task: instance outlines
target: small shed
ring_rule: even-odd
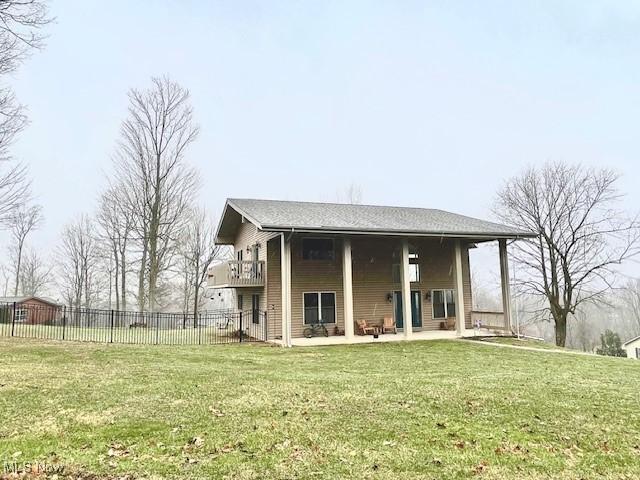
[[[62,305],[51,299],[43,297],[29,296],[13,296],[11,297],[0,297],[0,308],[2,311],[0,314],[0,320],[6,323],[41,324],[51,324],[60,319],[62,310]]]

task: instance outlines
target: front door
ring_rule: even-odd
[[[421,291],[410,291],[411,301],[412,325],[413,328],[418,328],[422,326],[421,313]],[[394,291],[394,315],[397,328],[403,328],[402,291]]]

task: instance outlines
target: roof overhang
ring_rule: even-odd
[[[246,220],[254,224],[258,229],[262,229],[262,226],[248,214],[231,201],[227,200],[217,227],[214,242],[219,245],[231,245],[235,243],[235,234],[239,225]]]
[[[297,227],[269,226],[260,226],[261,230],[270,232],[291,233],[325,234],[336,235],[364,235],[387,236],[407,236],[420,237],[443,238],[456,238],[473,240],[478,242],[504,239],[509,240],[514,240],[537,237],[537,234],[529,233],[488,233],[466,232],[439,232],[417,231],[407,231],[376,229],[364,230],[344,229],[328,227],[311,228],[307,227],[295,228]]]
[[[623,348],[624,347],[640,339],[640,336],[636,336],[638,337],[633,338],[622,344]]]

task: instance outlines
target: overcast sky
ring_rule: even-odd
[[[56,19],[46,49],[30,58],[12,80],[18,99],[28,106],[31,124],[15,145],[14,154],[29,164],[38,201],[43,204],[47,225],[32,238],[39,247],[52,248],[63,224],[83,212],[91,212],[111,167],[111,157],[126,110],[128,88],[146,88],[152,75],[168,75],[190,90],[201,135],[188,152],[188,159],[201,170],[203,181],[201,200],[217,217],[227,196],[332,201],[352,182],[362,186],[364,203],[433,207],[490,219],[494,194],[505,178],[534,163],[558,160],[613,167],[624,175],[621,185],[630,211],[640,205],[639,119],[640,95],[640,3],[636,2],[390,1],[229,2],[148,0],[127,1],[51,0],[51,10]]]

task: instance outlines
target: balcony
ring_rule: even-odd
[[[210,267],[208,274],[208,286],[212,288],[259,287],[264,286],[264,261],[231,261]]]

